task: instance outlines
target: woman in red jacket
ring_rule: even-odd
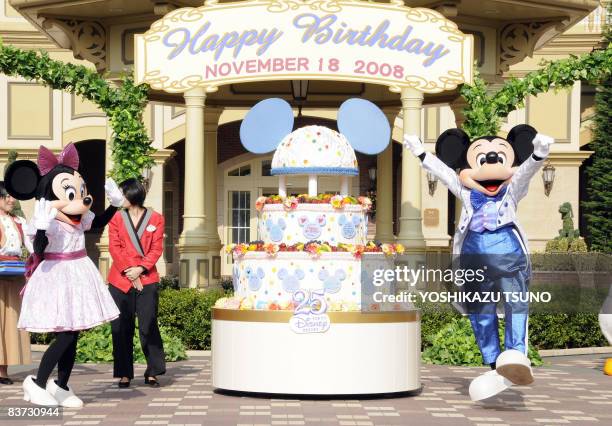
[[[113,262],[108,278],[110,285],[110,292],[120,311],[120,317],[111,322],[112,332],[114,364],[114,377],[120,377],[119,388],[128,387],[134,376],[133,359],[133,339],[135,328],[135,315],[138,319],[140,340],[147,362],[145,374],[145,384],[155,387],[160,387],[156,377],[165,373],[165,356],[157,319],[159,297],[158,292],[159,277],[155,264],[163,253],[164,219],[162,215],[143,206],[146,195],[145,187],[137,179],[129,179],[119,185],[125,197],[124,209],[116,213],[109,225],[109,249]]]

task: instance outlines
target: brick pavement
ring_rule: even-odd
[[[335,400],[296,400],[227,396],[213,392],[210,379],[211,365],[209,357],[194,357],[186,361],[169,364],[168,374],[160,378],[163,387],[153,390],[143,385],[141,377],[145,367],[137,366],[136,379],[130,389],[118,389],[111,375],[111,366],[107,364],[96,365],[82,364],[76,366],[71,384],[85,403],[85,407],[77,410],[65,410],[61,420],[14,420],[0,419],[1,425],[114,425],[314,425],[362,426],[373,425],[539,425],[612,425],[612,377],[604,376],[601,371],[604,355],[582,356],[547,358],[548,365],[535,369],[536,381],[532,386],[515,387],[486,402],[472,403],[467,395],[467,387],[471,379],[486,370],[482,368],[474,368],[424,365],[422,371],[424,390],[419,396],[389,399]],[[12,386],[0,386],[0,406],[28,406],[22,399],[21,382],[26,375],[35,371],[32,365],[11,374],[19,382]]]

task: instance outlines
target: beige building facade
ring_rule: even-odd
[[[224,244],[257,240],[255,200],[258,196],[275,193],[278,179],[269,175],[271,155],[254,155],[241,148],[238,135],[240,122],[252,104],[267,97],[280,96],[294,102],[292,81],[230,85],[211,95],[196,88],[180,97],[154,92],[143,116],[155,149],[155,164],[147,175],[149,187],[147,204],[166,216],[165,254],[159,265],[162,274],[178,275],[184,286],[206,287],[231,274],[231,259],[220,249]],[[451,1],[406,1],[406,5],[432,7],[459,24],[460,30],[474,35],[476,59],[481,75],[495,86],[509,76],[521,76],[539,67],[540,62],[588,52],[599,45],[606,7],[596,1],[490,1]],[[86,65],[114,78],[133,65],[133,34],[145,32],[152,22],[175,7],[201,5],[196,1],[52,1],[0,0],[0,35],[4,43],[27,49],[44,49],[53,59]],[[0,74],[0,163],[5,163],[9,150],[18,150],[20,159],[34,159],[39,144],[58,151],[68,143],[75,142],[81,155],[82,167],[96,201],[94,209],[104,208],[103,179],[110,165],[108,143],[112,134],[105,116],[94,104],[67,93],[51,90],[35,83]],[[584,147],[589,144],[594,89],[577,83],[570,89],[531,97],[504,122],[502,134],[518,123],[527,123],[557,139],[549,161],[556,169],[553,191],[546,197],[540,174],[532,181],[529,194],[519,208],[519,218],[528,235],[532,251],[541,251],[562,226],[558,206],[569,200],[577,218],[584,185],[583,163],[593,154]],[[351,181],[353,195],[375,190],[378,208],[369,233],[380,241],[398,240],[413,250],[448,251],[459,210],[443,185],[431,190],[427,175],[397,142],[377,156],[359,156],[360,176]],[[405,90],[399,95],[390,93],[386,88],[367,84],[311,81],[299,124],[320,124],[335,127],[336,111],[342,99],[357,96],[372,100],[382,107],[393,126],[392,140],[400,143],[404,130],[420,134],[428,149],[433,151],[438,134],[461,123],[462,103],[456,92],[424,96],[420,92]],[[89,250],[104,272],[110,267],[106,235],[90,235]],[[288,179],[288,190],[293,193],[306,193],[307,178],[294,177]],[[319,181],[319,192],[338,192],[340,181],[330,178]],[[24,211],[30,215],[33,202],[24,202]]]

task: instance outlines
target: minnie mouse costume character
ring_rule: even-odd
[[[454,237],[453,254],[461,269],[484,270],[484,280],[467,284],[464,290],[477,296],[504,292],[505,329],[505,351],[501,353],[495,302],[466,303],[473,330],[485,364],[491,365],[492,370],[473,380],[469,390],[472,400],[480,400],[493,396],[514,384],[525,385],[534,381],[527,353],[527,333],[528,303],[522,301],[528,290],[530,271],[526,238],[517,221],[516,212],[519,201],[527,194],[529,181],[541,167],[554,139],[538,133],[532,126],[518,125],[511,130],[507,139],[496,136],[480,137],[470,143],[469,137],[461,129],[448,129],[436,141],[436,156],[426,153],[417,135],[405,135],[404,142],[405,147],[421,160],[424,168],[436,176],[463,204],[461,218]],[[505,298],[510,293],[518,296],[516,300]]]
[[[12,163],[6,171],[5,182],[7,191],[16,199],[25,200],[36,198],[33,218],[25,233],[33,240],[34,252],[28,261],[26,272],[27,283],[23,291],[22,309],[17,328],[35,332],[52,332],[56,334],[56,338],[43,355],[36,377],[28,376],[24,381],[24,399],[38,405],[73,407],[84,405],[67,384],[75,361],[78,333],[119,317],[119,311],[112,298],[107,287],[94,263],[87,257],[84,233],[92,228],[102,228],[108,223],[123,201],[123,195],[112,179],[108,179],[105,185],[106,193],[111,205],[102,215],[97,216],[90,210],[94,199],[89,195],[85,181],[78,171],[79,161],[77,150],[73,144],[68,144],[57,157],[43,145],[39,148],[37,165],[31,161],[22,160]],[[47,380],[57,364],[58,368],[58,381]]]

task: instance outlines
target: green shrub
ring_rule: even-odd
[[[45,345],[50,343],[54,339],[55,335],[52,333],[30,333],[30,340],[31,344],[40,344]]]
[[[422,359],[426,362],[434,364],[476,366],[483,365],[483,360],[479,349],[476,343],[470,322],[467,318],[454,318],[434,335],[428,337],[430,343],[422,353]],[[542,365],[542,361],[536,349],[530,343],[528,351],[528,356],[533,365]],[[502,326],[499,329],[501,345],[503,349],[504,335],[503,321],[501,321]]]
[[[421,311],[421,347],[423,351],[430,346],[434,336],[443,328],[453,320],[461,318],[461,315],[458,311],[447,305],[441,305],[425,304],[420,307]]]
[[[534,314],[529,317],[529,333],[531,342],[539,349],[555,349],[589,347],[600,346],[607,346],[607,341],[603,335],[599,326],[598,318],[598,314],[594,313],[579,313],[571,314],[556,313],[552,314]]]
[[[563,253],[570,252],[587,253],[587,246],[583,238],[579,237],[577,238],[559,237],[554,238],[556,239],[550,240],[546,243],[545,252],[548,253]]]
[[[174,335],[180,338],[188,349],[210,349],[211,339],[211,310],[217,299],[226,296],[221,289],[213,289],[205,291],[194,289],[182,289],[180,290],[164,290],[160,292],[158,317],[159,323],[165,327]]]
[[[178,290],[180,287],[178,276],[170,275],[168,276],[161,277],[158,287],[160,291],[166,289],[171,289]]]
[[[530,256],[533,271],[581,271],[600,272],[612,270],[612,255],[594,252],[583,252],[575,251],[573,252],[558,252],[532,253]],[[579,244],[585,240],[574,239],[574,243]],[[556,243],[558,240],[552,240],[547,243],[547,248],[552,243]]]
[[[110,323],[107,323],[82,333],[78,340],[76,361],[80,363],[100,363],[113,361],[112,347],[112,336]],[[170,334],[164,327],[160,327],[160,331],[164,347],[165,356],[166,361],[177,361],[187,359],[184,345],[179,338]],[[136,329],[133,341],[134,349],[134,363],[147,363],[141,347],[138,331],[138,324],[136,324]]]
[[[220,282],[220,286],[226,294],[227,296],[232,295],[234,290],[232,277],[224,277]]]

